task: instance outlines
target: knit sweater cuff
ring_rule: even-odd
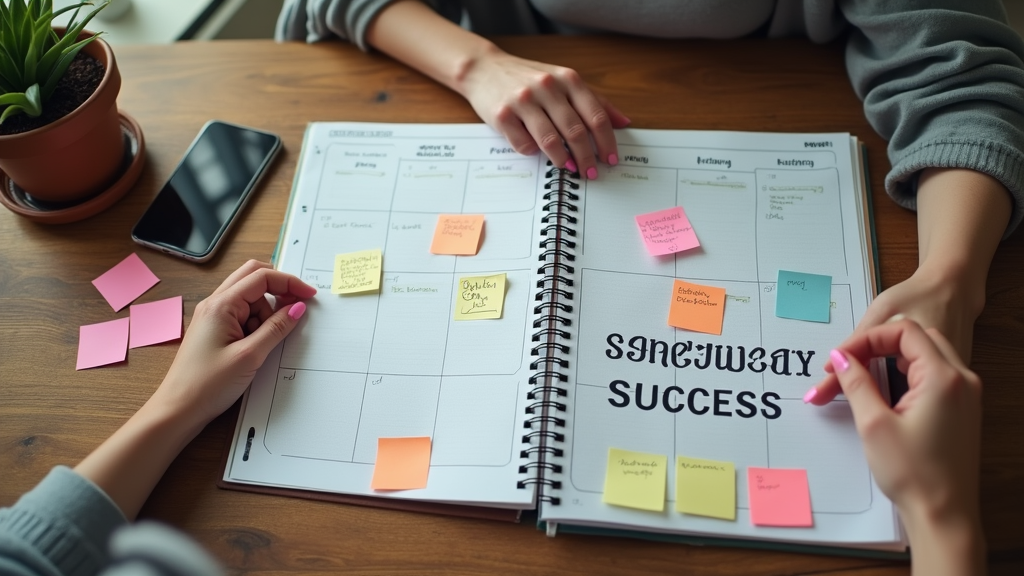
[[[1013,203],[1011,218],[1002,238],[1008,237],[1024,218],[1024,154],[1017,150],[1002,143],[989,141],[935,140],[913,148],[895,162],[885,181],[886,190],[897,203],[907,208],[916,210],[917,198],[916,173],[926,168],[960,168],[974,170],[988,175],[1000,181],[1011,194]]]
[[[21,497],[13,507],[0,513],[0,527],[11,536],[22,540],[49,560],[60,573],[70,575],[95,574],[110,561],[106,545],[113,531],[127,522],[121,510],[99,487],[65,466],[57,466],[32,490]]]

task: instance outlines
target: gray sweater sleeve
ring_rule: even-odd
[[[916,182],[919,171],[927,167],[964,168],[986,173],[1000,181],[1013,195],[1013,210],[1007,236],[1024,217],[1024,42],[1006,23],[1006,18],[999,0],[846,0],[840,4],[845,17],[853,26],[846,53],[847,67],[856,93],[863,99],[867,119],[883,138],[889,139],[888,153],[893,168],[884,181],[887,191],[898,204],[916,209]]]
[[[291,40],[301,40],[311,43],[336,38],[352,42],[365,51],[369,50],[365,37],[367,29],[377,15],[396,0],[286,0],[277,20],[275,37],[278,41]],[[461,7],[457,1],[447,0],[427,0],[424,2],[446,17],[458,21],[461,14]]]

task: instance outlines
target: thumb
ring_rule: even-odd
[[[837,349],[833,349],[830,354],[830,358],[835,369],[835,374],[852,410],[856,426],[862,437],[869,423],[885,417],[892,412],[880,394],[877,382],[868,370],[853,355],[848,355]]]
[[[304,302],[300,301],[288,306],[282,307],[265,320],[262,324],[245,339],[253,349],[253,356],[259,359],[261,364],[273,349],[296,327],[307,308]]]

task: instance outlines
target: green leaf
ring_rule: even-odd
[[[8,105],[0,117],[0,125],[9,117],[16,114],[24,113],[31,117],[38,117],[42,112],[41,100],[39,86],[35,83],[25,93],[8,93],[0,96],[0,105]]]
[[[43,99],[47,101],[55,89],[57,84],[81,49],[86,45],[96,39],[99,36],[92,36],[81,41],[71,46],[60,58],[46,79],[42,89]]]

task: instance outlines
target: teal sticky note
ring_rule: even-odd
[[[776,317],[826,323],[830,321],[831,276],[779,270],[778,274],[776,304]]]

